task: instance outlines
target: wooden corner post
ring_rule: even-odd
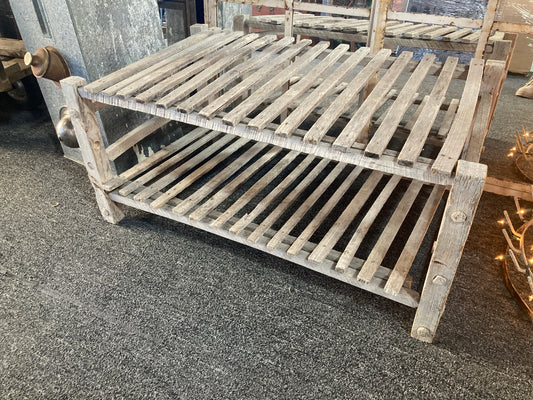
[[[437,241],[433,252],[413,325],[411,334],[414,338],[431,343],[433,339],[440,319],[444,311],[446,302],[464,247],[482,193],[487,171],[487,166],[480,164],[459,160],[456,177],[451,189],[438,235]]]
[[[479,38],[474,57],[482,59],[488,42],[489,37],[491,33],[499,3],[499,0],[488,0],[482,25]]]
[[[72,76],[61,81],[62,90],[69,110],[72,122],[80,148],[84,163],[86,167],[90,180],[95,192],[98,205],[104,219],[109,222],[115,224],[119,222],[124,216],[120,206],[111,200],[102,185],[113,177],[110,167],[109,159],[105,150],[100,131],[94,112],[91,109],[86,100],[79,96],[78,89],[88,84],[83,78]]]
[[[285,0],[285,7],[284,30],[284,36],[287,37],[291,37],[293,36],[294,14],[294,0]]]
[[[217,0],[203,0],[204,10],[204,23],[209,25],[207,26],[212,27],[217,27],[217,11],[218,7],[217,4]]]
[[[245,34],[249,34],[251,30],[249,24],[249,15],[238,14],[233,16],[233,31],[238,32],[236,31],[241,31]]]
[[[387,15],[389,4],[391,0],[378,0],[372,2],[370,18],[369,33],[367,41],[367,45],[370,49],[371,53],[374,54],[383,48],[385,35],[385,31],[387,20]]]

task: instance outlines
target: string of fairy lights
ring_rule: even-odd
[[[516,230],[507,211],[504,211],[504,218],[497,222],[504,228],[501,229],[508,246],[507,254],[501,254],[495,258],[503,261],[507,259],[511,260],[514,267],[520,273],[525,275],[530,291],[528,298],[529,301],[533,301],[533,257],[528,257],[528,253],[533,255],[533,245],[526,247],[525,241],[528,231],[533,225],[533,218],[526,219],[526,216],[532,213],[533,209],[525,209],[521,207],[519,201],[515,197],[515,202],[519,219],[524,223]]]
[[[507,155],[509,157],[514,157],[517,155],[522,155],[526,157],[533,156],[533,141],[531,137],[531,133],[527,131],[522,126],[522,132],[517,130],[515,136],[515,146],[512,147]]]
[[[497,256],[496,259],[503,261],[505,281],[512,286],[512,290],[518,291],[510,278],[508,267],[509,262],[518,274],[512,275],[525,277],[528,285],[521,285],[523,293],[523,289],[529,289],[529,293],[525,292],[527,301],[522,300],[531,313],[531,309],[526,302],[533,302],[533,244],[533,228],[533,209],[522,207],[519,200],[515,197],[514,201],[516,209],[516,214],[520,222],[520,226],[516,229],[507,211],[503,211],[504,217],[497,222],[502,226],[502,232],[507,244],[507,253]],[[508,154],[509,157],[521,157],[527,161],[533,162],[533,135],[522,127],[522,131],[516,131],[515,140],[516,145],[512,148]]]

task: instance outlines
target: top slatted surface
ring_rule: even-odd
[[[368,47],[349,54],[346,44],[327,52],[328,42],[322,42],[312,47],[307,39],[294,44],[292,38],[277,40],[275,35],[262,36],[212,30],[200,33],[88,85],[79,91],[82,96],[95,101],[149,113],[160,116],[335,160],[434,183],[449,184],[456,163],[467,140],[477,101],[483,73],[483,61],[472,61],[457,107],[449,105],[444,118],[448,127],[433,138],[431,130],[440,111],[456,69],[457,59],[451,57],[443,66],[434,64],[434,55],[427,55],[421,62],[413,62],[407,51],[391,63],[389,50],[383,50],[370,57]],[[361,102],[367,84],[384,68],[372,92]],[[413,105],[416,97],[426,93],[425,98],[418,106]],[[368,129],[380,110],[380,123]],[[287,82],[296,76],[300,76],[299,80],[287,89]],[[408,115],[413,106],[419,110]],[[286,113],[281,123],[279,117]]]

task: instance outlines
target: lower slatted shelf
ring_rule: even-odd
[[[422,245],[444,194],[444,188],[330,160],[219,132],[197,128],[125,171],[106,185],[112,200],[185,223],[256,248],[413,307],[418,305],[419,294],[411,285],[412,275],[420,274],[413,265]]]

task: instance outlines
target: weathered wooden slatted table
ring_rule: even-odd
[[[394,21],[388,21],[385,32],[385,43],[386,47],[397,46],[402,46],[465,52],[474,52],[481,33],[480,29],[465,28],[449,25],[430,24]],[[318,16],[311,14],[294,13],[293,30],[294,35],[341,40],[359,43],[367,43],[370,20],[364,19],[347,18],[331,16]],[[238,25],[235,29],[247,31],[254,29],[274,33],[283,34],[285,15],[274,15],[252,16],[239,15],[235,20]],[[486,52],[491,53],[493,41],[503,39],[503,32],[496,32],[489,40]]]
[[[176,220],[251,246],[418,309],[413,326],[413,336],[426,341],[432,341],[480,197],[487,168],[477,163],[505,70],[505,63],[473,60],[469,68],[458,64],[454,57],[441,64],[428,54],[420,61],[411,60],[409,52],[392,59],[388,49],[371,55],[366,47],[349,54],[346,44],[329,51],[325,42],[312,47],[307,39],[294,44],[292,38],[276,40],[276,36],[246,35],[212,29],[200,33],[88,85],[82,78],[72,77],[62,82],[84,159],[104,219],[116,224],[123,216],[118,204],[128,205]],[[198,127],[118,175],[111,172],[110,162],[171,119]],[[156,116],[106,148],[102,144],[94,111],[107,105],[141,111]],[[425,282],[417,291],[412,286],[411,268],[435,215],[442,221]],[[462,85],[458,98],[446,99],[451,81]],[[451,188],[444,210],[437,211],[446,190]]]

